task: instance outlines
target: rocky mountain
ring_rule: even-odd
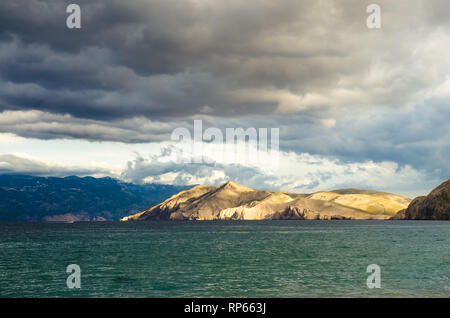
[[[405,210],[399,212],[394,219],[428,220],[450,220],[450,178],[435,189],[427,196],[422,196],[415,198]]]
[[[132,211],[138,211],[155,204],[186,188],[184,187],[167,185],[151,184],[139,185],[122,182],[111,178],[75,177],[58,178],[54,177],[38,177],[23,175],[0,175],[0,221],[53,221],[57,222],[68,221],[87,221],[118,220]]]
[[[388,193],[355,189],[349,189],[326,192],[320,192],[308,195],[283,192],[279,191],[265,191],[255,190],[232,182],[228,182],[218,187],[201,185],[182,191],[166,200],[139,213],[123,218],[122,221],[137,220],[252,220],[279,219],[389,219],[399,210],[406,208],[411,200],[404,197]]]

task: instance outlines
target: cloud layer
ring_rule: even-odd
[[[445,0],[424,1],[377,1],[382,10],[382,29],[372,31],[366,27],[366,3],[357,0],[335,1],[294,0],[272,1],[223,1],[197,0],[175,1],[160,0],[127,2],[116,0],[93,1],[79,0],[82,11],[82,30],[68,30],[65,25],[67,2],[57,0],[5,0],[0,3],[0,133],[10,133],[27,138],[49,140],[55,139],[131,143],[163,143],[170,140],[170,134],[176,126],[192,129],[193,119],[203,119],[206,127],[249,127],[280,128],[280,150],[299,156],[308,155],[347,166],[373,164],[381,168],[388,163],[393,175],[406,171],[427,189],[426,180],[441,180],[449,178],[450,134],[450,56],[447,51],[450,44],[450,3]],[[179,171],[203,180],[210,172],[213,179],[258,175],[257,171],[241,169],[237,166],[221,167],[218,171],[197,167],[164,167],[167,180],[189,182]],[[137,159],[124,175],[133,179],[133,169],[141,171],[144,163]],[[340,170],[340,165],[333,168],[341,179],[347,174],[363,177],[350,170]],[[336,179],[328,184],[324,179],[310,178],[324,186],[344,184]],[[159,170],[143,178],[161,178]],[[282,187],[292,187],[297,181],[288,181]],[[298,167],[304,167],[298,156]],[[392,182],[379,180],[383,185]],[[327,174],[333,171],[323,167]]]

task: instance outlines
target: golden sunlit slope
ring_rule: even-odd
[[[307,198],[332,202],[345,206],[354,208],[365,211],[372,214],[385,214],[393,216],[400,210],[405,209],[411,201],[411,199],[398,195],[383,192],[362,190],[360,189],[346,189],[341,190],[318,192],[311,195]]]
[[[161,219],[184,220],[254,220],[277,219],[388,219],[398,211],[407,207],[410,200],[401,196],[380,192],[351,189],[328,192],[320,192],[309,195],[304,195],[275,191],[265,191],[255,190],[230,181],[220,186],[198,186],[182,191],[161,203],[139,213],[123,218],[122,221],[137,220],[156,220]]]
[[[164,219],[165,217],[164,213],[172,210],[176,210],[188,204],[192,200],[199,197],[217,188],[214,186],[208,186],[200,185],[194,187],[190,189],[184,190],[172,196],[163,202],[149,208],[136,214],[125,217],[120,220],[123,221],[145,219],[150,215],[151,215],[153,219]]]

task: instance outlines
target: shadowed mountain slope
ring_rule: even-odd
[[[0,175],[0,221],[55,221],[59,222],[70,221],[85,221],[118,220],[132,211],[140,211],[149,205],[153,205],[186,188],[181,186],[150,184],[138,185],[119,181],[111,178],[75,177],[38,177],[26,175]]]
[[[406,210],[399,212],[395,219],[427,220],[450,220],[450,179],[436,188],[427,196],[418,197],[413,200]]]

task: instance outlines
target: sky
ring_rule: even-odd
[[[179,0],[120,1],[116,0],[1,0],[0,5],[0,173],[22,173],[47,176],[109,176],[133,183],[157,182],[181,185],[208,184],[217,185],[230,180],[259,189],[277,189],[302,193],[352,187],[392,192],[412,197],[425,194],[450,177],[450,53],[450,4],[447,0],[387,1],[249,0],[245,1]],[[237,159],[232,162],[221,161],[221,144],[208,143],[202,150],[207,162],[180,162],[174,159],[176,148],[171,137],[175,128],[185,128],[193,132],[194,120],[202,120],[204,130],[213,127],[225,133],[227,128],[279,128],[279,148],[275,169],[270,158],[256,163]],[[81,29],[68,29],[66,8],[72,2],[81,7]],[[381,7],[381,28],[367,28],[367,6],[374,2]]]

